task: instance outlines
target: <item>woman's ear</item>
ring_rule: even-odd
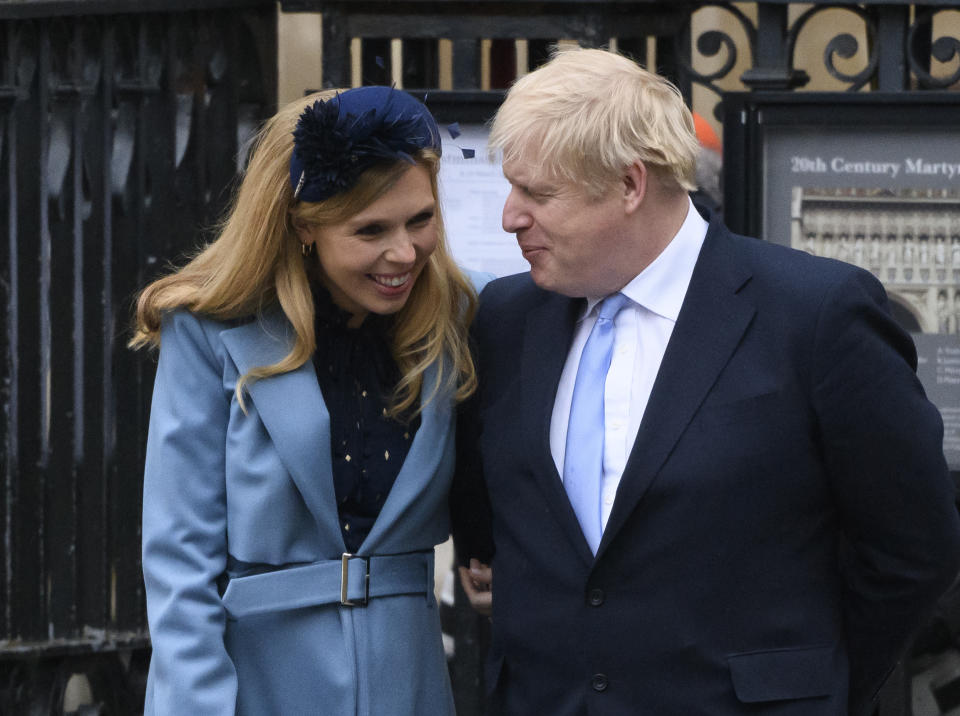
[[[625,204],[626,213],[632,213],[640,207],[646,194],[649,177],[649,172],[643,162],[637,160],[626,169],[622,178],[623,195]]]
[[[315,243],[316,239],[314,232],[314,225],[302,219],[291,217],[291,222],[297,234],[298,240],[305,246],[309,246]]]

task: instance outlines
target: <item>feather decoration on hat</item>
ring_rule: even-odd
[[[375,164],[400,160],[414,162],[411,153],[431,144],[431,138],[422,136],[425,130],[422,118],[400,114],[387,120],[391,113],[388,108],[381,108],[380,112],[374,107],[357,114],[346,112],[341,116],[339,102],[318,100],[303,112],[293,133],[295,158],[303,172],[302,194],[306,197],[326,198],[345,191],[354,185],[361,173]]]

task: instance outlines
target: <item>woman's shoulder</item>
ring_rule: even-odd
[[[462,267],[459,268],[471,283],[475,291],[479,294],[489,282],[497,277],[493,274],[488,272],[484,272]]]
[[[198,350],[216,355],[222,351],[224,334],[238,328],[246,328],[244,332],[253,331],[267,331],[271,325],[278,329],[286,322],[282,312],[271,310],[259,316],[251,315],[238,318],[220,319],[184,308],[177,308],[164,314],[161,329],[161,350],[166,348],[168,353],[174,345],[177,350]],[[279,317],[274,314],[279,312]]]
[[[185,308],[177,308],[164,313],[162,324],[162,334],[178,331],[183,331],[198,335],[216,336],[223,331],[251,323],[256,322],[256,316],[252,315],[239,318],[225,319],[217,318]]]

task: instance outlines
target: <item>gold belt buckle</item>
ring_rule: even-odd
[[[341,568],[340,603],[344,606],[366,606],[369,599],[369,583],[370,579],[369,562],[369,557],[358,557],[351,553],[344,552],[341,556]],[[354,558],[359,559],[363,561],[365,567],[364,580],[364,596],[362,600],[358,601],[353,601],[348,598],[349,577],[349,560]]]

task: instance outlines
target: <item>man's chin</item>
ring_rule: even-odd
[[[579,298],[584,296],[583,292],[572,286],[556,280],[556,276],[544,271],[539,271],[531,267],[530,275],[535,285],[540,289],[567,296],[573,298]]]
[[[530,270],[530,275],[532,280],[539,288],[552,291],[556,290],[549,274],[550,273],[531,263]]]

